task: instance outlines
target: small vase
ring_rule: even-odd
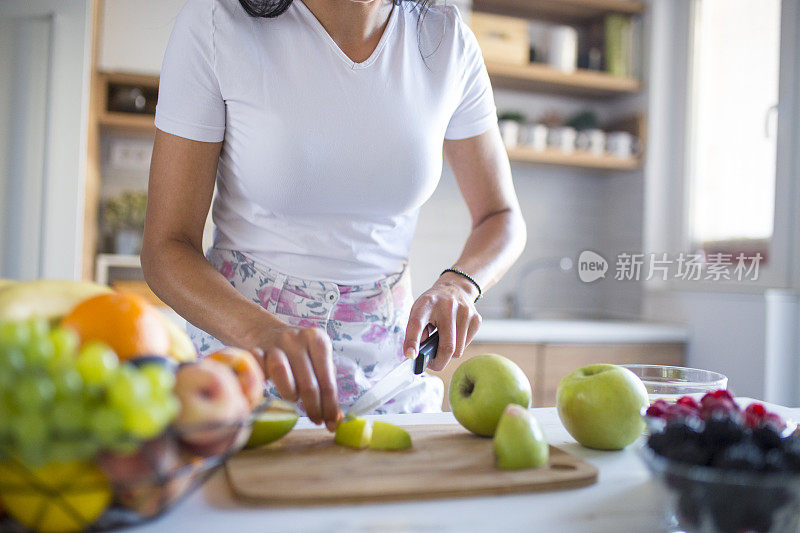
[[[141,252],[142,240],[142,233],[137,230],[118,230],[114,237],[114,246],[116,254],[127,255],[137,255]]]

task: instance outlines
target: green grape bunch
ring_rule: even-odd
[[[70,329],[50,325],[46,319],[0,322],[0,460],[7,455],[15,456],[34,467],[53,461],[89,460],[99,451],[132,452],[143,442],[161,434],[178,413],[180,405],[173,393],[174,377],[170,369],[155,363],[139,365],[121,364],[116,353],[103,343],[89,342],[80,347],[78,336]]]

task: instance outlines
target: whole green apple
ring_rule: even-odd
[[[476,434],[483,436],[493,436],[500,417],[508,404],[517,404],[526,408],[530,406],[532,394],[530,382],[522,370],[514,363],[505,357],[495,354],[485,354],[473,357],[460,364],[454,374],[449,387],[449,400],[454,416],[462,426]]]
[[[537,468],[547,464],[549,457],[549,446],[537,421],[525,408],[515,404],[509,404],[505,409],[499,421],[495,432],[493,444],[497,468],[506,469],[516,469]]]
[[[604,450],[619,450],[631,443],[642,434],[645,426],[640,412],[649,404],[647,392],[643,383],[634,373],[625,368],[609,364],[594,364],[576,370],[565,376],[558,385],[556,403],[558,414],[567,431],[580,443],[586,447]]]

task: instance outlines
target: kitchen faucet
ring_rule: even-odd
[[[506,311],[506,318],[523,318],[522,307],[523,302],[521,297],[523,284],[526,279],[531,273],[539,271],[555,269],[557,268],[564,272],[571,270],[573,266],[573,260],[569,257],[553,258],[548,258],[532,260],[524,265],[518,274],[514,286],[515,290],[510,291],[505,295]]]

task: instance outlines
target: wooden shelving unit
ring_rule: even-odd
[[[513,162],[533,163],[540,164],[568,166],[593,169],[616,170],[635,170],[641,166],[641,160],[637,158],[622,158],[609,155],[598,156],[585,152],[576,151],[571,153],[567,153],[557,150],[550,149],[539,151],[520,146],[508,149],[509,159]]]
[[[576,24],[583,24],[608,14],[618,14],[635,15],[644,12],[644,3],[637,0],[473,0],[473,10],[523,18],[536,19],[559,23]]]
[[[487,63],[487,69],[494,87],[525,91],[542,92],[599,98],[603,98],[635,93],[641,89],[641,83],[638,79],[615,76],[602,72],[582,69],[578,69],[572,73],[566,73],[543,64],[535,63],[524,65],[507,64],[496,62]]]
[[[99,121],[100,126],[104,128],[139,133],[155,133],[154,119],[154,115],[145,114],[141,114],[110,112],[107,111],[100,114]]]
[[[110,85],[131,85],[140,87],[151,88],[157,90],[159,82],[159,77],[122,73],[114,73],[98,72],[98,78],[99,87],[97,96],[99,100],[98,105],[98,122],[101,128],[138,133],[155,133],[155,127],[153,121],[155,117],[151,114],[141,114],[109,111],[107,97]]]

